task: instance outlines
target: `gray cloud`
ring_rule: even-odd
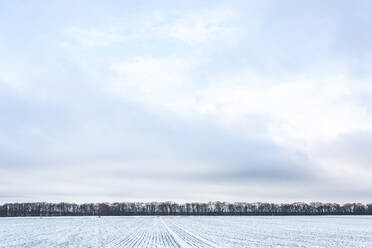
[[[320,153],[324,156],[328,158],[334,158],[338,160],[353,166],[360,166],[370,168],[372,168],[372,154],[370,149],[372,145],[372,132],[369,131],[360,132],[356,132],[346,133],[339,136],[330,142],[319,147]]]
[[[114,107],[120,105],[119,109],[112,109],[113,104],[101,102],[97,105],[90,102],[87,109],[72,113],[68,108],[48,106],[27,101],[22,103],[20,99],[8,97],[4,99],[10,105],[2,112],[7,113],[1,123],[1,129],[9,131],[1,133],[4,137],[1,152],[1,159],[2,167],[51,167],[81,163],[88,164],[96,161],[127,162],[147,164],[151,168],[151,164],[168,163],[176,167],[179,161],[221,170],[216,176],[221,178],[225,173],[227,178],[265,178],[269,179],[282,178],[305,177],[310,170],[309,163],[305,155],[297,155],[259,138],[244,138],[213,123],[205,120],[186,124],[180,119],[151,114],[139,106],[121,101],[114,103]],[[211,178],[216,173],[211,172]],[[18,114],[11,117],[14,112]]]

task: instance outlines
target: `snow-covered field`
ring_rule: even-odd
[[[343,247],[347,248],[372,247],[372,217],[358,216],[343,216],[299,217],[295,216],[283,217],[197,217],[191,217],[60,217],[0,218],[0,248],[46,247],[50,248],[57,247],[142,247],[254,247]]]

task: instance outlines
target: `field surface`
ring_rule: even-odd
[[[27,248],[36,247],[40,248],[67,247],[95,248],[136,247],[144,248],[149,247],[196,247],[200,248],[223,247],[284,247],[288,248],[297,247],[326,247],[349,248],[372,247],[372,216],[327,216],[313,217],[309,216],[303,217],[298,216],[278,217],[209,217],[205,216],[195,217],[150,217],[60,217],[0,218],[0,248]]]

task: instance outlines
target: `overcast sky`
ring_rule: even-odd
[[[0,1],[0,203],[18,201],[87,202],[118,201],[208,201],[212,200],[289,202],[302,201],[372,202],[372,5],[371,1],[182,1]]]

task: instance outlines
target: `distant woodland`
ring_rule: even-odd
[[[216,201],[218,202],[200,203],[185,203],[181,204],[172,202],[146,202],[148,203],[137,202],[79,204],[67,203],[48,203],[44,202],[30,203],[13,203],[0,205],[0,217],[29,216],[124,216],[147,215],[244,215],[372,215],[372,204],[350,203],[344,204],[312,202],[314,203],[295,203],[285,204],[263,203],[246,203],[242,202],[230,203]]]

